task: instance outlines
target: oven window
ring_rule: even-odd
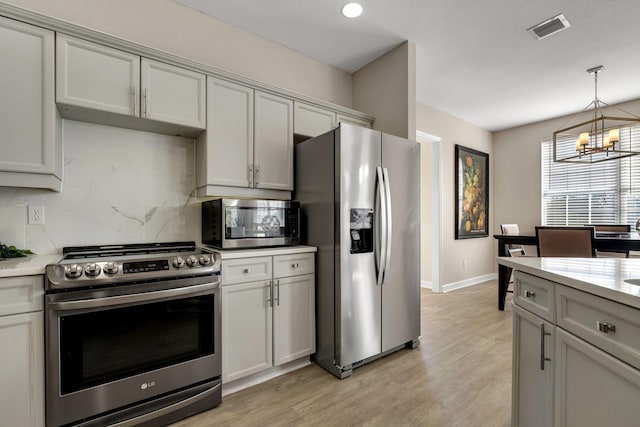
[[[208,355],[214,354],[214,295],[200,296],[99,311],[60,317],[61,392],[65,394]]]

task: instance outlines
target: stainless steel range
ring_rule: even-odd
[[[109,425],[128,426],[149,426],[164,425],[218,405],[221,400],[220,256],[198,249],[193,242],[76,247],[63,248],[63,261],[46,267],[46,421],[48,426],[74,425],[87,426]]]

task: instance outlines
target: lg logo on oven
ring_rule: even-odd
[[[155,381],[153,381],[146,383],[142,383],[140,387],[143,390],[147,390],[145,389],[151,388],[155,386]]]

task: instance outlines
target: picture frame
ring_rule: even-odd
[[[455,149],[455,240],[461,239],[489,237],[489,154],[456,144]]]

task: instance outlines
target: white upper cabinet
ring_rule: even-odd
[[[255,95],[254,174],[254,186],[257,188],[293,191],[293,101],[285,98],[267,93],[256,91]]]
[[[223,80],[207,77],[207,97],[208,101],[207,116],[207,130],[206,134],[201,135],[197,142],[197,188],[209,185],[239,187],[250,188],[252,177],[249,169],[253,161],[253,124],[254,108],[253,89]]]
[[[57,59],[56,70],[57,74],[56,91],[57,102],[77,106],[114,113],[135,116],[140,116],[140,103],[138,102],[140,90],[140,57],[129,53],[62,34],[57,34]]]
[[[143,117],[160,121],[179,124],[204,129],[206,125],[205,120],[205,85],[206,79],[205,75],[178,67],[149,59],[142,58],[141,67],[142,109]]]
[[[336,114],[335,112],[300,102],[294,102],[294,133],[311,137],[317,136],[329,131],[337,125]]]
[[[56,99],[64,116],[72,119],[172,134],[197,135],[205,126],[205,75],[200,73],[145,58],[124,51],[57,33]]]
[[[0,141],[0,186],[44,188],[61,191],[62,170],[61,121],[55,106],[54,91],[54,32],[45,29],[9,19],[0,17],[0,105],[0,127],[2,134]]]

